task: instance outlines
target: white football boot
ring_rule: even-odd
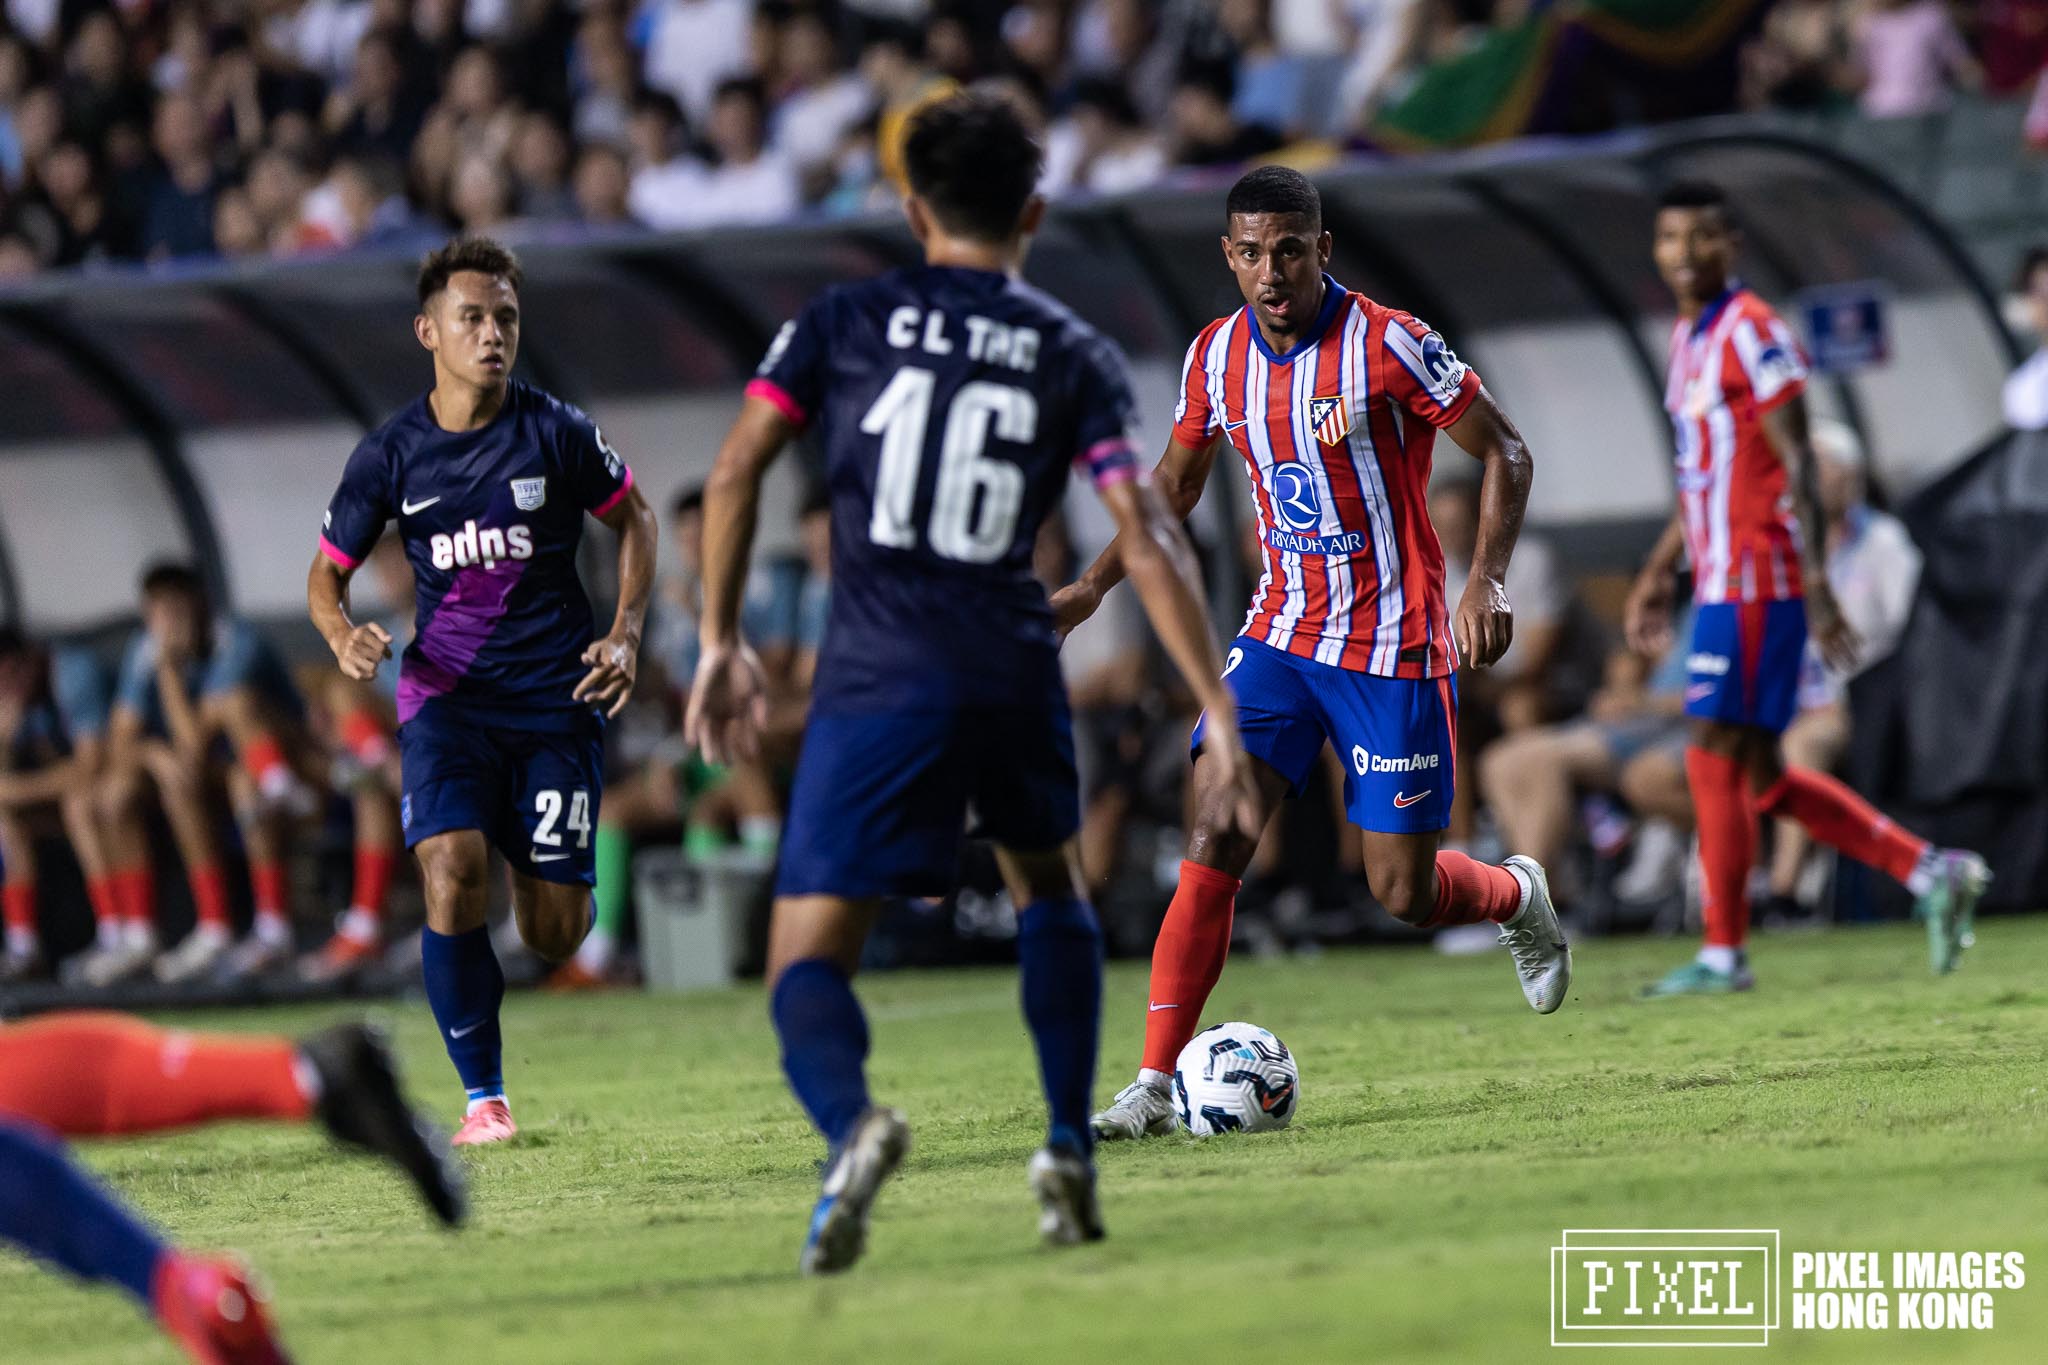
[[[1523,854],[1508,857],[1502,866],[1519,869],[1531,885],[1527,902],[1514,917],[1500,924],[1499,940],[1511,952],[1527,1003],[1540,1014],[1554,1013],[1563,1003],[1572,982],[1572,954],[1558,920],[1542,865]]]
[[[1163,1135],[1173,1132],[1177,1125],[1169,1087],[1139,1080],[1126,1087],[1115,1096],[1110,1105],[1091,1118],[1091,1128],[1097,1140],[1121,1140]]]
[[[896,1109],[877,1107],[866,1110],[825,1173],[821,1195],[815,1206],[800,1259],[800,1270],[806,1275],[837,1273],[851,1267],[863,1253],[870,1207],[880,1187],[895,1171],[911,1147],[911,1132],[903,1115]]]

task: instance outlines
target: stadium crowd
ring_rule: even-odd
[[[1369,145],[1368,124],[1429,65],[1471,50],[1489,31],[1547,9],[1546,0],[647,0],[133,0],[8,0],[0,14],[0,279],[95,262],[280,256],[427,243],[455,227],[518,241],[850,214],[890,200],[904,119],[921,102],[966,82],[999,81],[1028,105],[1048,142],[1047,188],[1055,194],[1124,192],[1188,168],[1235,164],[1288,148]],[[1742,102],[1808,108],[1853,99],[1874,115],[1933,110],[1957,87],[2020,88],[2048,61],[2048,0],[1949,5],[1940,0],[1778,0],[1742,51]]]

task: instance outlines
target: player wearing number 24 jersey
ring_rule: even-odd
[[[1030,568],[1031,544],[1076,466],[1089,475],[1136,549],[1130,565],[1154,624],[1201,700],[1221,704],[1220,659],[1202,608],[1198,573],[1177,525],[1136,469],[1127,437],[1133,406],[1120,357],[1070,310],[1016,278],[1044,205],[1035,193],[1042,154],[1006,101],[960,95],[920,112],[906,137],[907,215],[927,264],[821,294],[773,343],[707,483],[702,650],[689,711],[690,736],[717,759],[755,745],[763,696],[758,665],[737,633],[742,577],[761,476],[775,453],[803,427],[820,432],[831,511],[833,595],[782,848],[770,945],[771,1008],[792,1087],[829,1146],[830,1158],[801,1259],[807,1273],[842,1271],[862,1253],[869,1203],[910,1142],[902,1115],[870,1105],[864,1072],[867,1027],[849,980],[878,897],[949,890],[969,812],[993,840],[1016,907],[1026,1020],[1036,1043],[1050,1115],[1047,1144],[1030,1165],[1045,1238],[1057,1244],[1100,1238],[1088,1117],[1099,1017],[1101,935],[1079,883],[1073,837],[1080,822],[1074,752],[1051,612]],[[1209,736],[1208,759],[1250,807],[1247,761],[1228,718]]]
[[[1220,451],[1233,450],[1248,472],[1265,567],[1240,633],[1228,652],[1225,681],[1261,793],[1258,829],[1283,797],[1303,792],[1330,745],[1343,766],[1348,814],[1365,833],[1365,864],[1375,897],[1394,916],[1425,928],[1482,922],[1498,923],[1531,1007],[1548,1014],[1564,1002],[1572,967],[1539,864],[1520,856],[1497,868],[1438,847],[1455,791],[1457,669],[1461,653],[1477,668],[1491,665],[1510,644],[1513,617],[1502,585],[1529,491],[1533,467],[1526,446],[1477,376],[1426,323],[1341,286],[1327,271],[1332,246],[1315,187],[1296,171],[1270,166],[1250,172],[1230,190],[1222,249],[1247,303],[1197,335],[1183,369],[1173,434],[1158,474],[1179,514],[1190,512]],[[1173,1128],[1172,1072],[1227,957],[1235,895],[1257,843],[1219,826],[1213,774],[1199,745],[1219,714],[1210,709],[1195,732],[1194,817],[1179,885],[1156,942],[1139,1078],[1093,1121],[1098,1137],[1153,1136]],[[1444,601],[1442,553],[1425,508],[1437,432],[1442,431],[1486,466],[1475,570],[1454,619]],[[1054,601],[1063,629],[1083,622],[1122,573],[1122,538]]]

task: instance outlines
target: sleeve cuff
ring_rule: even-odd
[[[1469,410],[1484,385],[1476,371],[1468,369],[1467,377],[1458,394],[1449,405],[1438,412],[1433,423],[1440,429],[1453,425]]]
[[[591,509],[591,515],[600,519],[606,516],[622,502],[634,486],[634,476],[630,466],[622,466],[624,470],[624,477],[618,488],[599,504]]]
[[[319,540],[319,547],[322,553],[341,568],[352,571],[360,566],[361,560],[346,553],[333,543],[323,534]]]
[[[807,424],[807,415],[803,407],[784,389],[773,381],[763,377],[757,377],[749,382],[744,391],[745,396],[764,400],[779,409],[792,423],[801,428]]]
[[[1139,470],[1131,445],[1127,438],[1113,437],[1102,440],[1087,448],[1076,460],[1076,464],[1087,472],[1096,486],[1102,488],[1134,479]]]
[[[1806,392],[1807,381],[1803,378],[1787,381],[1768,397],[1755,399],[1755,408],[1760,415],[1771,412]]]

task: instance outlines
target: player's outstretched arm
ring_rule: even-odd
[[[1152,476],[1152,486],[1178,525],[1190,515],[1205,488],[1221,442],[1217,437],[1198,450],[1170,437],[1167,448]],[[1072,583],[1054,593],[1051,600],[1056,626],[1062,638],[1094,613],[1106,593],[1125,577],[1128,570],[1125,558],[1126,535],[1121,531],[1090,567]]]
[[[685,737],[715,764],[757,755],[767,712],[766,684],[759,659],[738,631],[747,564],[757,521],[761,482],[774,458],[796,434],[796,426],[775,403],[749,395],[724,440],[704,490],[703,603],[700,625],[700,653],[685,719]]]
[[[342,568],[323,552],[315,552],[308,577],[308,607],[311,620],[336,657],[338,667],[345,676],[366,681],[374,677],[381,660],[391,657],[391,635],[382,627],[373,622],[357,626],[347,612],[347,585],[354,571]]]
[[[1802,577],[1810,635],[1825,661],[1841,671],[1853,667],[1861,644],[1835,602],[1826,574],[1826,526],[1818,485],[1818,465],[1810,443],[1809,423],[1803,396],[1794,396],[1765,410],[1760,419],[1765,435],[1785,468],[1799,530]]]
[[[580,657],[591,669],[571,693],[575,700],[606,707],[607,716],[616,716],[629,700],[634,688],[646,612],[654,584],[658,537],[655,516],[638,487],[629,485],[624,495],[598,519],[619,535],[618,583],[619,599],[613,624],[606,635],[592,642]]]
[[[1504,579],[1521,528],[1533,479],[1533,458],[1520,432],[1483,385],[1466,411],[1446,429],[1455,443],[1483,463],[1480,518],[1469,579],[1453,621],[1454,637],[1466,661],[1476,668],[1488,667],[1504,655],[1513,639],[1513,617]]]
[[[1238,796],[1236,818],[1239,831],[1255,839],[1262,829],[1260,796],[1237,732],[1235,702],[1221,681],[1221,658],[1205,607],[1201,571],[1176,513],[1143,476],[1101,486],[1100,493],[1120,528],[1116,543],[1122,546],[1121,572],[1129,575],[1153,626],[1206,714],[1204,752],[1218,762]]]

